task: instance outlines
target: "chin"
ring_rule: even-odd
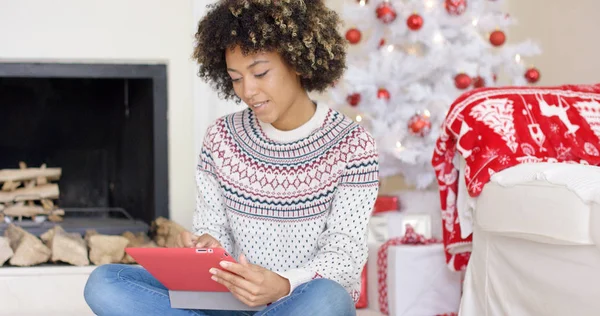
[[[256,114],[258,120],[262,122],[262,123],[271,124],[272,124],[277,121],[277,117],[276,115],[272,115],[269,113],[267,114]]]

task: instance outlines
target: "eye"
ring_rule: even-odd
[[[260,74],[256,74],[255,77],[257,78],[261,78],[265,76],[269,71],[268,70]]]
[[[231,77],[231,81],[234,83],[238,82],[242,79],[240,78],[234,78],[236,79],[232,78]]]

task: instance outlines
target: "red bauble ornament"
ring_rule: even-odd
[[[467,88],[471,85],[471,79],[468,75],[464,73],[459,73],[461,74],[456,75],[454,79],[455,81],[455,86],[459,89],[463,90]]]
[[[406,22],[409,29],[413,30],[414,31],[421,29],[421,26],[422,28],[424,22],[422,17],[418,14],[417,15],[416,13],[409,16]]]
[[[536,83],[540,78],[540,74],[539,70],[533,67],[532,67],[525,72],[525,76],[526,80],[530,83]]]
[[[445,1],[444,5],[447,11],[450,15],[455,15],[455,16],[463,14],[466,10],[467,6],[467,4],[466,0],[445,0]]]
[[[388,100],[390,99],[390,95],[389,91],[384,88],[379,88],[377,94],[377,98],[382,99]]]
[[[478,76],[473,79],[473,87],[476,88],[480,88],[485,86],[485,80],[480,76]]]
[[[377,6],[376,11],[377,18],[384,23],[388,24],[392,22],[396,19],[397,15],[396,10],[387,2],[383,2]]]
[[[358,93],[354,93],[349,95],[348,94],[347,101],[352,107],[356,106],[360,103],[361,99],[361,95]]]
[[[490,36],[489,40],[491,44],[497,47],[502,45],[505,43],[506,37],[504,32],[500,30],[496,30],[490,34]]]
[[[379,43],[379,48],[383,47],[384,46],[386,42],[384,38],[381,38],[381,39]]]
[[[423,137],[429,133],[431,129],[431,124],[429,116],[422,114],[416,114],[412,117],[411,117],[408,123],[408,129],[411,134]]]
[[[352,44],[356,44],[359,42],[360,42],[362,34],[361,31],[355,28],[350,28],[346,33],[345,38]]]

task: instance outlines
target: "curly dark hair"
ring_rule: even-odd
[[[199,65],[198,75],[219,92],[220,97],[240,101],[235,94],[230,77],[227,72],[225,49],[234,49],[237,45],[245,55],[261,52],[278,52],[285,62],[300,74],[301,85],[305,90],[322,92],[340,78],[346,67],[346,40],[338,33],[337,29],[340,19],[337,13],[326,7],[322,0],[221,0],[216,3],[208,6],[209,10],[205,17],[199,22],[193,56]]]

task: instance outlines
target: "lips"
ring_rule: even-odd
[[[268,103],[268,101],[264,101],[264,102],[254,104],[254,105],[251,106],[254,108],[259,108],[263,106]]]
[[[268,105],[271,103],[268,100],[263,102],[252,104],[251,107],[255,113],[259,114],[260,113],[264,112],[265,109],[268,109]]]

